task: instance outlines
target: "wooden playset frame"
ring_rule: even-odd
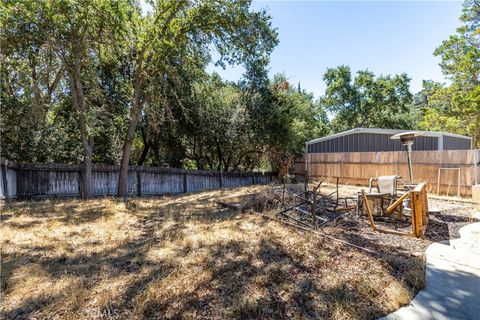
[[[410,198],[411,217],[412,227],[412,233],[403,232],[389,229],[383,229],[376,226],[368,200],[368,196],[362,189],[361,193],[366,211],[369,218],[372,230],[385,233],[404,235],[412,235],[416,237],[422,237],[425,233],[429,218],[428,212],[428,201],[426,183],[418,183],[413,190],[409,190],[404,194],[393,202],[386,210],[387,215],[394,212],[397,207],[401,206],[404,200]]]

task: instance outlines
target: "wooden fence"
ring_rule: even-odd
[[[128,196],[150,196],[202,191],[213,189],[243,186],[258,184],[267,184],[274,179],[274,173],[246,172],[218,172],[164,168],[130,166],[128,176]],[[81,193],[81,165],[40,164],[18,164],[8,160],[0,159],[1,178],[0,189],[0,199],[11,198],[28,198],[43,197],[47,198],[62,197],[79,197]],[[92,172],[92,188],[94,196],[116,196],[119,166],[94,165]]]
[[[308,154],[307,172],[305,172],[305,157],[296,158],[295,169],[296,175],[303,176],[307,173],[309,179],[318,180],[322,179],[328,180],[334,177],[340,177],[343,184],[368,185],[368,179],[382,175],[399,175],[408,180],[407,152],[399,151],[393,152],[362,152],[340,153],[312,153]],[[438,190],[442,194],[457,195],[457,191],[462,196],[472,196],[472,185],[480,183],[480,150],[414,151],[412,155],[414,180],[418,182],[426,182],[428,191],[436,193]]]

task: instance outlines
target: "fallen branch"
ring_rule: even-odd
[[[242,209],[241,206],[236,204],[224,202],[222,201],[216,201],[216,203],[224,207],[231,208],[236,210],[240,210]]]

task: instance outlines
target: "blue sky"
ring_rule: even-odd
[[[271,54],[270,75],[281,72],[285,73],[291,83],[301,83],[302,87],[319,97],[324,92],[325,86],[321,77],[328,67],[333,67],[343,64],[350,65],[353,71],[367,69],[377,74],[392,74],[405,72],[412,78],[411,89],[414,93],[420,90],[423,78],[446,82],[438,65],[440,59],[433,56],[433,51],[442,41],[455,32],[460,23],[459,18],[462,9],[461,2],[448,1],[408,1],[398,2],[384,1],[356,2],[296,1],[254,1],[252,5],[253,9],[268,8],[273,20],[273,24],[278,30],[280,43]],[[225,70],[210,66],[209,71],[217,70],[225,79],[238,80],[244,71],[241,67],[229,67]]]
[[[300,83],[303,88],[319,97],[324,93],[325,86],[321,78],[327,68],[345,64],[350,66],[353,72],[364,69],[368,69],[376,74],[393,74],[405,72],[411,77],[411,90],[415,93],[421,89],[423,80],[430,79],[446,83],[438,64],[441,60],[432,53],[439,44],[450,36],[460,24],[459,19],[462,7],[461,1],[277,1],[270,1],[253,1],[252,9],[267,8],[272,17],[273,26],[278,29],[280,43],[271,54],[270,77],[277,73],[284,73],[292,84]],[[228,67],[224,70],[211,64],[208,68],[209,72],[217,71],[224,79],[235,81],[240,79],[245,70],[240,66]],[[142,3],[142,7],[148,10],[148,6]]]

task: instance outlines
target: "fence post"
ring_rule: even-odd
[[[7,172],[7,166],[3,164],[1,166],[2,176],[3,190],[5,201],[7,201],[9,197],[8,196],[8,189]]]
[[[223,187],[222,184],[222,173],[220,170],[219,175],[219,187],[222,188]]]
[[[81,169],[79,170],[78,171],[78,181],[79,197],[82,197],[83,199],[83,184],[82,173]]]
[[[187,183],[187,174],[185,173],[183,173],[183,192],[186,193],[187,193],[188,190],[187,189],[188,184]]]
[[[256,174],[252,173],[252,185],[255,185],[255,175]]]
[[[141,173],[142,168],[141,168],[137,170],[137,194],[140,198],[142,195],[142,189],[141,185],[142,181],[141,176],[142,171]]]
[[[25,191],[24,180],[23,171],[18,169],[18,166],[16,169],[16,181],[17,187],[16,194],[17,198],[22,197],[23,197]]]

